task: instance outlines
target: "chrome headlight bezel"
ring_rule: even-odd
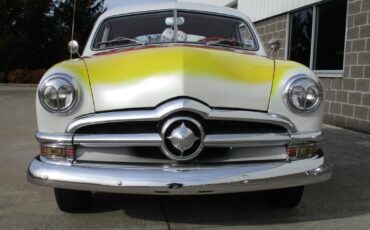
[[[303,74],[302,74],[291,78],[286,84],[283,94],[284,103],[289,109],[295,113],[300,114],[302,115],[311,113],[317,110],[322,103],[324,93],[323,88],[320,82],[321,81],[316,81],[313,79]],[[312,91],[313,87],[317,90],[317,99],[313,104],[312,106],[306,108],[302,107],[300,108],[296,106],[292,100],[292,92],[295,87],[300,87],[306,92],[306,96],[307,96],[307,92],[310,88]]]
[[[40,85],[38,91],[39,102],[45,110],[55,115],[64,116],[62,115],[67,115],[73,112],[77,107],[79,103],[80,99],[80,88],[78,82],[74,78],[69,75],[62,73],[56,73],[58,74],[53,74],[46,78]],[[68,105],[63,107],[59,106],[60,102],[59,95],[59,91],[64,87],[70,87],[72,96],[72,101]],[[47,99],[45,96],[45,90],[51,87],[56,91],[57,101],[57,105],[58,106],[54,107],[47,103]]]

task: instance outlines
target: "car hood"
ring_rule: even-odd
[[[86,63],[89,74],[91,87],[96,111],[104,111],[137,108],[154,107],[167,100],[178,97],[190,97],[202,101],[212,107],[223,107],[267,111],[271,92],[274,68],[274,61],[268,58],[233,50],[225,50],[217,48],[186,46],[158,46],[97,55],[86,59]]]

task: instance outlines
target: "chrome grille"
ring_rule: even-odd
[[[212,109],[200,102],[188,99],[179,99],[166,103],[154,109],[119,111],[93,114],[78,118],[68,125],[66,132],[73,135],[73,143],[77,148],[77,160],[84,161],[96,161],[121,163],[174,163],[161,153],[160,148],[164,143],[161,131],[163,124],[168,120],[179,117],[187,117],[198,121],[204,130],[205,135],[203,141],[204,148],[199,156],[190,162],[207,163],[234,162],[260,160],[286,160],[285,146],[291,141],[290,134],[295,131],[294,125],[288,120],[273,114],[252,111],[219,109]]]

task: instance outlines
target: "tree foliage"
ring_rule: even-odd
[[[0,72],[6,72],[17,68],[24,69],[47,68],[57,62],[68,58],[67,44],[71,37],[71,30],[73,10],[73,0],[0,0]],[[80,47],[84,47],[86,41],[97,17],[106,10],[104,0],[77,0],[75,27],[75,39],[79,41]]]

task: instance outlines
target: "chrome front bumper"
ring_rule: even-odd
[[[321,155],[313,158],[293,161],[266,163],[254,163],[238,165],[224,165],[199,167],[195,166],[134,166],[90,164],[75,164],[71,165],[55,164],[41,161],[39,157],[35,158],[31,163],[28,170],[28,180],[34,184],[67,189],[82,190],[100,192],[136,194],[180,195],[215,194],[265,190],[298,186],[313,184],[327,180],[331,177],[331,164],[325,155]]]

